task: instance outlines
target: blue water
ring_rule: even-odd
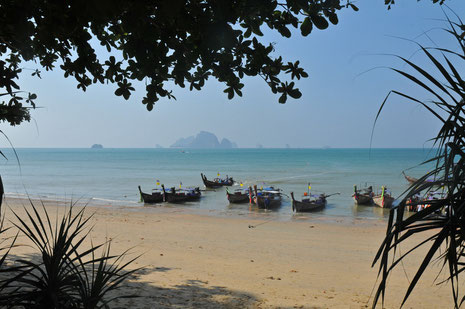
[[[354,206],[351,196],[354,185],[372,184],[375,189],[385,184],[397,197],[409,187],[401,173],[404,170],[417,166],[434,153],[428,149],[248,149],[216,150],[189,149],[182,152],[178,149],[16,149],[20,161],[19,165],[12,150],[8,149],[3,151],[7,157],[0,166],[6,193],[10,196],[24,196],[24,194],[45,199],[77,199],[135,207],[145,207],[139,202],[138,184],[148,193],[156,186],[156,179],[168,186],[179,186],[180,181],[185,186],[203,186],[200,176],[201,171],[209,178],[215,178],[218,172],[223,176],[232,176],[238,182],[243,182],[244,188],[255,183],[259,186],[270,185],[283,189],[286,194],[293,190],[298,197],[307,190],[307,183],[311,183],[312,193],[341,193],[328,198],[328,207],[314,216],[385,217],[389,211],[374,207]],[[176,207],[210,210],[219,214],[246,214],[258,211],[246,205],[229,205],[223,188],[215,191],[204,192],[202,199],[198,202],[181,205]],[[285,199],[281,208],[272,213],[276,218],[286,218],[292,216],[290,200]],[[429,166],[420,166],[408,171],[408,175],[419,176],[428,170]],[[168,204],[155,207],[174,207]]]

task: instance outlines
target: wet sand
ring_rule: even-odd
[[[126,292],[137,294],[142,297],[114,302],[112,307],[125,308],[366,308],[372,305],[372,290],[376,282],[377,270],[370,266],[385,233],[386,221],[382,219],[320,218],[286,221],[267,221],[265,217],[261,218],[220,217],[190,212],[187,208],[157,207],[140,211],[132,207],[98,206],[87,206],[86,215],[94,214],[91,220],[92,228],[91,237],[94,243],[102,242],[111,237],[113,253],[120,253],[131,247],[132,256],[143,254],[131,267],[143,267],[124,287]],[[438,264],[432,270],[426,273],[403,308],[439,308],[452,307],[450,287],[446,285],[436,286],[433,282],[439,270]],[[408,281],[402,267],[398,267],[389,282],[384,308],[399,308],[408,285]],[[13,220],[11,209],[20,215],[24,213],[23,206],[30,207],[26,200],[6,199],[6,219]],[[411,280],[420,261],[423,250],[404,262],[405,271]],[[64,206],[57,202],[45,202],[52,218],[63,212]],[[22,246],[14,249],[13,255],[32,254],[31,248]],[[29,244],[24,237],[20,237],[17,244]]]

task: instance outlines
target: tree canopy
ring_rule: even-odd
[[[60,1],[34,0],[0,0],[0,97],[6,98],[0,102],[0,121],[8,121],[12,126],[30,120],[29,108],[34,108],[37,95],[20,89],[18,84],[24,63],[31,61],[38,65],[30,71],[33,76],[41,77],[40,69],[53,70],[57,65],[64,73],[64,77],[73,77],[77,82],[77,88],[85,90],[94,83],[110,83],[116,86],[115,94],[127,100],[134,90],[133,83],[139,81],[145,82],[146,92],[142,102],[150,111],[160,98],[175,98],[170,87],[187,87],[191,90],[200,90],[210,76],[225,85],[224,91],[229,99],[242,94],[244,76],[260,76],[268,85],[273,93],[279,96],[279,103],[285,103],[288,97],[299,98],[301,93],[292,80],[308,77],[298,61],[291,62],[273,54],[273,44],[263,42],[263,30],[276,31],[283,37],[290,38],[292,29],[306,37],[316,28],[322,30],[338,23],[338,12],[343,8],[359,9],[349,0],[113,0],[88,1],[84,0]],[[389,8],[395,0],[385,0]],[[95,51],[104,48],[108,53]],[[431,0],[441,3],[445,0]]]
[[[134,90],[134,81],[145,81],[146,93],[142,101],[150,111],[161,97],[175,98],[167,84],[199,90],[205,85],[205,81],[211,77],[226,85],[225,92],[229,99],[241,94],[243,76],[260,76],[279,97],[279,103],[285,103],[288,97],[299,98],[302,94],[292,81],[309,75],[299,66],[299,62],[285,62],[281,56],[273,56],[273,45],[263,43],[263,30],[267,28],[277,32],[284,37],[291,37],[291,28],[300,29],[301,35],[306,36],[315,28],[326,29],[329,25],[338,23],[337,12],[346,7],[358,10],[349,0],[287,0],[280,2],[273,0],[196,0],[192,1],[166,0],[109,0],[89,1],[5,0],[0,2],[0,95],[9,98],[0,103],[0,119],[14,125],[30,119],[29,108],[35,107],[36,95],[20,89],[18,82],[25,62],[33,61],[46,70],[53,70],[57,65],[64,73],[64,77],[73,77],[77,82],[77,87],[85,91],[90,85],[98,83],[111,83],[116,85],[115,95],[128,99]],[[42,72],[36,67],[31,74],[40,78]],[[106,49],[107,53],[96,52],[100,45]],[[284,72],[291,79],[282,81]]]

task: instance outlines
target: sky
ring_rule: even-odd
[[[3,123],[1,129],[17,147],[87,148],[96,142],[107,148],[154,148],[157,144],[168,147],[179,138],[194,135],[201,131],[208,131],[237,143],[241,147],[254,147],[258,144],[268,147],[304,147],[363,148],[370,147],[370,137],[373,131],[372,148],[430,147],[429,141],[437,132],[441,124],[423,108],[399,98],[391,97],[372,132],[373,125],[377,111],[389,91],[393,89],[407,91],[411,94],[420,96],[424,95],[388,67],[406,68],[394,55],[401,55],[428,67],[412,40],[427,45],[454,46],[441,28],[445,26],[443,13],[449,9],[433,3],[429,0],[415,1],[399,1],[389,11],[382,0],[360,0],[355,3],[360,9],[357,13],[348,8],[339,12],[339,24],[322,31],[316,29],[305,39],[296,30],[288,40],[270,31],[264,32],[266,41],[275,43],[275,55],[282,55],[285,61],[300,61],[302,66],[309,74],[309,78],[295,82],[304,95],[298,100],[288,99],[287,104],[280,104],[261,78],[245,78],[243,96],[228,100],[223,91],[225,86],[211,79],[200,92],[177,88],[172,89],[177,100],[163,99],[156,103],[153,111],[148,112],[141,101],[145,94],[143,84],[136,85],[136,91],[128,101],[114,95],[115,86],[97,84],[88,88],[86,92],[76,88],[75,79],[65,79],[60,69],[48,73],[42,69],[42,80],[30,76],[30,71],[23,74],[20,83],[22,89],[38,94],[36,102],[40,108],[32,111],[33,121],[13,127]],[[465,0],[448,0],[447,5],[458,14],[465,12]],[[8,146],[7,140],[1,139],[1,146]]]

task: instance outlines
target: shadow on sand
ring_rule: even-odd
[[[263,308],[279,308],[283,309],[298,308],[306,308],[321,309],[321,307],[315,307],[310,305],[289,307],[274,307],[267,304],[252,293],[234,290],[221,286],[209,286],[207,282],[199,280],[186,280],[185,283],[171,287],[158,287],[156,283],[144,282],[141,276],[163,269],[168,272],[170,268],[156,267],[151,269],[147,268],[142,269],[133,276],[129,281],[125,283],[124,289],[130,294],[134,294],[139,297],[131,299],[122,299],[113,303],[112,308],[136,308],[140,309],[159,308],[165,309],[172,308],[178,309],[197,308],[252,308],[256,309]]]
[[[123,298],[115,300],[109,303],[109,308],[116,309],[130,308],[139,309],[153,309],[151,308],[163,309],[212,308],[253,308],[257,309],[262,308],[280,308],[284,309],[297,308],[309,308],[320,309],[320,307],[314,307],[310,305],[289,307],[274,307],[267,304],[252,293],[234,290],[221,286],[209,286],[207,281],[193,279],[187,280],[182,284],[169,287],[158,287],[156,282],[150,282],[144,281],[144,276],[153,273],[159,272],[168,273],[174,269],[166,267],[145,267],[132,274],[128,280],[124,282],[120,289],[113,293],[120,295],[133,295],[133,298]],[[12,260],[19,258],[38,261],[39,255],[33,254],[18,256],[10,254],[9,257]],[[117,296],[114,294],[108,294],[108,299]]]

